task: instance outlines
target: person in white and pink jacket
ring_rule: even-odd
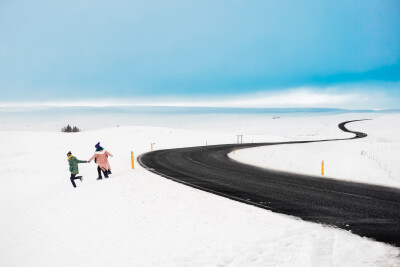
[[[90,163],[94,158],[98,166],[97,171],[98,169],[98,176],[97,180],[98,180],[102,179],[101,172],[102,170],[105,178],[106,178],[110,177],[107,175],[111,174],[111,167],[108,160],[108,156],[114,157],[113,156],[113,155],[100,146],[100,142],[99,142],[95,145],[96,149],[96,152],[89,160]]]

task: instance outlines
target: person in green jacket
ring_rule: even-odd
[[[69,165],[69,171],[71,172],[71,176],[70,179],[72,184],[75,189],[76,185],[74,180],[79,178],[82,182],[82,176],[77,176],[75,175],[79,174],[78,163],[88,163],[88,161],[85,161],[79,160],[75,157],[72,154],[70,150],[67,154]]]

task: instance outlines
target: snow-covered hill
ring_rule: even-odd
[[[324,176],[339,179],[396,187],[400,187],[400,114],[392,114],[365,121],[354,122],[345,126],[350,129],[363,132],[368,134],[367,138],[355,140],[301,144],[261,147],[237,151],[235,154],[230,153],[230,157],[241,162],[262,167],[321,176],[321,169],[322,161],[324,161]],[[345,135],[354,136],[351,133]],[[313,137],[318,139],[318,135]],[[309,137],[304,136],[304,139]]]

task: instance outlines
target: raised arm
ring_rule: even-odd
[[[106,155],[113,157],[113,155],[107,151],[106,152],[105,151]]]

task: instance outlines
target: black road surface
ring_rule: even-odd
[[[232,144],[161,150],[142,154],[138,159],[142,166],[155,173],[178,182],[232,199],[280,213],[296,216],[304,220],[320,223],[348,230],[353,233],[397,246],[400,246],[400,189],[331,179],[266,169],[240,163],[229,158],[227,154],[235,150],[260,146],[277,145],[286,145],[302,143],[348,140],[366,137],[365,133],[351,131],[346,128],[346,124],[353,121],[347,121],[338,125],[342,131],[354,133],[355,137],[344,139],[271,143]],[[305,149],[305,157],[307,153]]]

